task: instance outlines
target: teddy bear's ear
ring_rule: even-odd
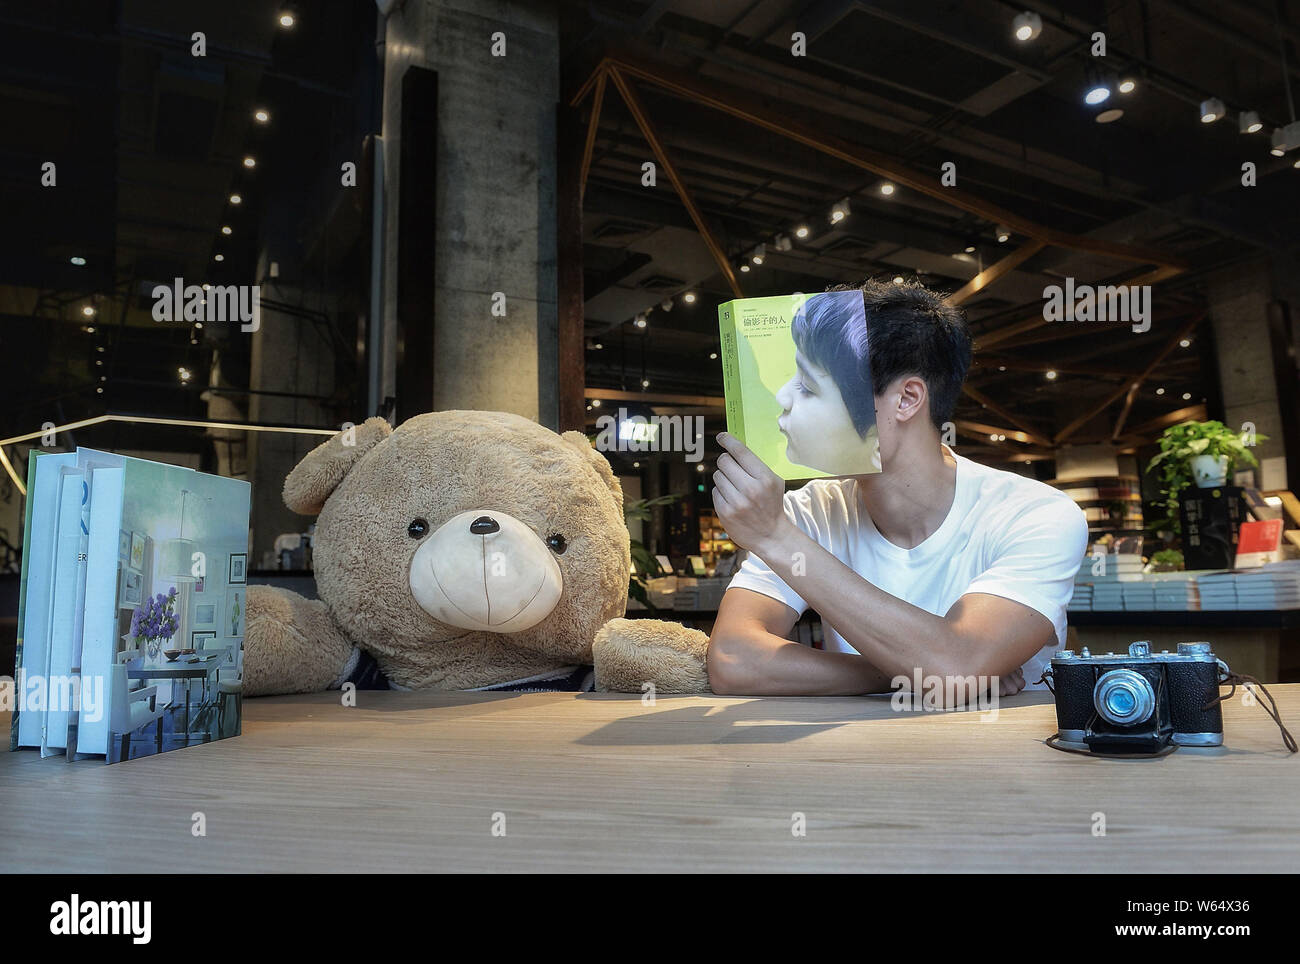
[[[373,416],[363,423],[340,432],[311,451],[286,477],[283,490],[283,499],[287,507],[300,514],[314,515],[320,512],[325,502],[356,461],[391,434],[392,429],[385,419]]]
[[[588,460],[612,492],[618,505],[620,515],[623,510],[623,494],[620,482],[614,474],[605,456],[594,448],[586,436],[577,431],[572,430],[562,433],[561,438],[568,444],[578,449]]]

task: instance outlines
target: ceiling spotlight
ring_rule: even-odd
[[[774,246],[775,250],[784,252],[792,250],[792,243],[788,235],[782,234],[777,234],[774,240]]]
[[[601,399],[593,399],[590,404],[594,408],[599,408],[601,405]]]
[[[662,301],[659,306],[664,312],[669,312],[674,308],[674,303],[671,298],[669,298]]]
[[[697,472],[701,472],[705,471],[705,466],[703,463],[699,463],[696,468]]]
[[[1136,89],[1136,82],[1134,78],[1130,77],[1123,77],[1117,86],[1118,92],[1122,94],[1128,94],[1132,92]]]
[[[1156,389],[1156,393],[1157,395],[1161,395],[1165,394],[1165,388],[1161,387]]]
[[[1191,343],[1189,339],[1185,338],[1179,341],[1180,347],[1185,348],[1189,347]]]
[[[897,285],[902,285],[905,279],[900,275],[896,275],[893,279],[893,283]]]
[[[291,10],[285,9],[280,12],[278,16],[278,22],[281,27],[286,29],[291,28],[296,25],[296,18],[294,14]]]
[[[998,435],[996,434],[990,434],[990,441],[994,441],[994,442],[998,441]]]
[[[86,263],[86,258],[79,256],[74,256],[70,258],[70,263],[75,266],[84,266]]]
[[[1210,98],[1200,103],[1200,118],[1203,123],[1213,123],[1220,119],[1226,115],[1226,107],[1223,101],[1217,98]]]
[[[92,317],[96,314],[96,310],[93,306],[89,305],[82,306],[82,314],[87,317]]]
[[[718,353],[716,352],[711,352],[709,356],[710,360],[716,360],[718,357]]]
[[[750,267],[748,263],[742,263],[739,267],[739,271],[742,273],[749,273]]]
[[[213,260],[217,262],[224,262],[224,254],[219,253],[214,256]]]
[[[999,365],[998,368],[999,372],[1004,372],[1007,370],[1005,365]]]
[[[846,196],[838,202],[832,207],[829,220],[833,224],[838,223],[847,217],[850,212],[850,205],[849,198]]]
[[[639,468],[640,466],[640,462],[638,461],[634,461],[633,463],[633,467],[635,468]]]
[[[1191,394],[1187,392],[1186,392],[1182,394],[1182,399],[1186,401],[1191,399]]]
[[[1098,82],[1091,85],[1084,95],[1085,104],[1094,106],[1102,103],[1108,99],[1110,95],[1110,89],[1102,82]]]
[[[95,330],[94,326],[84,326],[83,330],[87,333],[93,334]]]
[[[1018,41],[1027,42],[1034,40],[1040,35],[1042,28],[1041,16],[1034,11],[1026,11],[1014,16],[1013,21],[1014,35]]]
[[[242,162],[244,167],[250,169],[254,168],[256,165],[256,159],[250,155],[244,157]]]
[[[210,285],[209,283],[203,283],[201,288],[205,291],[209,290],[211,286]]]
[[[103,387],[97,387],[96,390],[97,394],[102,394],[104,391]]]
[[[750,259],[754,265],[763,265],[766,251],[765,244],[760,243],[751,251]]]
[[[646,314],[644,312],[636,314],[634,322],[635,327],[642,329],[646,328],[648,323]]]
[[[253,116],[256,122],[263,124],[269,123],[270,115],[268,111],[264,109],[257,109]]]
[[[230,226],[224,224],[221,228],[221,233],[226,236],[232,235],[232,230]]]
[[[1241,133],[1255,133],[1262,130],[1263,124],[1257,111],[1242,111],[1239,116],[1239,129]]]
[[[1011,233],[1009,228],[1004,225],[997,225],[995,230],[997,241],[1000,243],[1005,243],[1009,238]]]
[[[882,182],[879,186],[880,193],[885,196],[890,196],[895,193],[895,185],[889,182]]]
[[[97,367],[101,367],[103,365],[103,361],[98,359],[96,359],[95,364]]]
[[[229,203],[233,205],[238,205],[242,203],[242,196],[236,193],[230,195],[229,199]]]
[[[691,304],[695,303],[697,297],[694,292],[687,291],[683,296],[684,303]]]
[[[1293,167],[1300,169],[1300,159],[1296,159],[1298,160],[1294,162]]]
[[[642,378],[641,385],[643,389],[650,387],[650,380]]]
[[[969,244],[964,248],[964,252],[968,254],[973,253],[977,250],[974,244]]]
[[[1271,137],[1271,153],[1276,156],[1280,156],[1300,145],[1300,122],[1294,122],[1284,127],[1275,129]]]
[[[1049,370],[1044,373],[1045,379],[1052,381],[1056,380],[1058,373],[1054,370]]]
[[[801,225],[796,228],[795,233],[796,237],[803,239],[808,237],[810,233],[810,228],[806,225]]]

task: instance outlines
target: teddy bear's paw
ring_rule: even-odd
[[[246,620],[244,640],[243,687],[245,696],[316,692],[326,689],[337,680],[352,653],[353,646],[336,627],[323,604],[275,587],[253,585],[248,587],[246,595]]]
[[[609,621],[597,632],[593,645],[596,690],[601,691],[640,693],[647,691],[646,684],[652,684],[655,692],[666,694],[711,693],[706,667],[708,635],[678,624],[649,619],[616,618]]]

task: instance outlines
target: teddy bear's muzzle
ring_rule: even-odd
[[[553,611],[564,589],[561,571],[553,553],[531,528],[507,513],[489,509],[473,509],[454,516],[423,540],[411,561],[409,582],[414,598],[421,607],[437,620],[462,629],[508,633],[520,632],[538,624]]]

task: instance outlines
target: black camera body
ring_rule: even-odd
[[[1149,641],[1131,642],[1127,654],[1060,651],[1053,657],[1048,675],[1055,697],[1060,743],[1103,753],[1156,753],[1172,743],[1181,746],[1220,746],[1223,741],[1222,713],[1218,698],[1220,680],[1229,670],[1213,653],[1209,642],[1180,642],[1176,652],[1151,653]]]

